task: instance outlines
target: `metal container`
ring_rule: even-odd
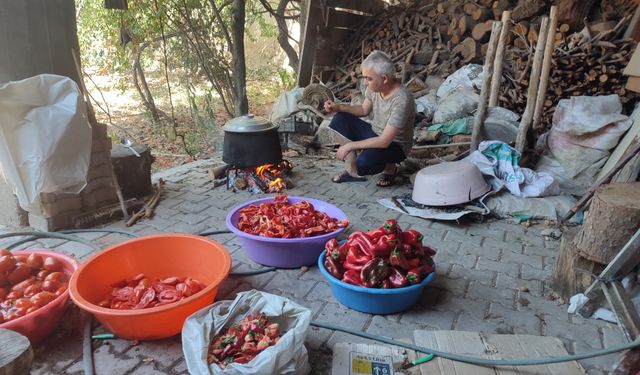
[[[251,114],[247,114],[228,121],[223,128],[225,132],[223,151],[223,161],[231,165],[242,168],[256,167],[261,165],[279,163],[282,159],[282,151],[278,131],[278,126],[273,124],[268,120]]]

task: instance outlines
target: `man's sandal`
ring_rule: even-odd
[[[379,178],[376,184],[379,187],[388,187],[394,185],[396,175],[394,174],[390,174],[382,173]]]
[[[360,177],[352,176],[349,172],[345,170],[340,174],[332,178],[332,182],[336,183],[351,182],[361,182],[366,181],[366,177]]]

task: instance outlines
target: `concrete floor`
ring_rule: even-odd
[[[335,300],[325,279],[314,266],[308,270],[281,270],[256,276],[231,277],[224,282],[216,299],[233,299],[239,291],[257,289],[287,297],[313,310],[313,320],[337,324],[392,338],[412,338],[414,329],[433,330],[463,330],[490,333],[511,333],[555,336],[561,338],[570,353],[589,351],[622,343],[624,339],[617,325],[566,314],[567,305],[551,299],[549,283],[560,241],[544,239],[537,226],[527,228],[504,220],[452,222],[437,222],[407,216],[377,204],[377,199],[411,191],[411,185],[377,188],[375,176],[363,183],[335,184],[329,179],[343,168],[340,162],[308,156],[288,158],[294,165],[294,188],[287,193],[329,201],[346,212],[352,224],[350,231],[367,229],[379,226],[385,219],[396,218],[404,229],[415,228],[425,235],[425,244],[437,249],[437,277],[425,289],[418,303],[412,308],[402,313],[384,316],[361,313],[346,308]],[[141,221],[130,229],[120,221],[106,227],[127,229],[141,236],[158,233],[197,233],[206,230],[225,229],[225,217],[231,206],[260,197],[243,191],[234,193],[222,186],[214,189],[206,171],[209,167],[221,164],[221,160],[207,160],[186,165],[155,175],[166,180],[165,192],[153,219]],[[187,372],[178,336],[154,342],[131,343],[125,340],[104,340],[94,343],[95,366],[98,374],[181,374]],[[49,339],[36,348],[33,374],[82,373],[82,343],[76,311],[72,309],[62,325]],[[328,330],[311,328],[306,339],[314,374],[330,374],[332,347],[336,342],[369,342],[360,338]],[[231,234],[211,237],[224,243],[232,255],[234,272],[261,268],[249,260]],[[38,244],[85,260],[94,253],[83,244],[59,240],[39,240]],[[589,374],[606,374],[619,355],[612,355],[579,361]],[[124,241],[128,237],[118,234],[88,233],[79,235],[103,247]],[[1,240],[0,246],[16,239]],[[32,243],[22,247],[37,247]]]

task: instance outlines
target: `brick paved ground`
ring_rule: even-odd
[[[418,304],[404,313],[386,316],[374,316],[347,309],[334,299],[327,283],[315,266],[305,273],[300,270],[285,270],[244,278],[229,278],[221,288],[217,299],[233,299],[237,292],[254,288],[288,297],[312,309],[314,320],[333,323],[393,338],[410,338],[414,329],[479,331],[489,333],[514,333],[557,336],[563,340],[570,353],[598,349],[623,342],[623,338],[616,325],[567,315],[566,306],[547,298],[551,292],[548,282],[560,242],[545,240],[536,229],[501,221],[460,224],[430,221],[403,215],[379,205],[376,199],[410,191],[410,185],[384,189],[377,188],[372,177],[367,183],[333,184],[329,178],[342,169],[335,161],[307,158],[289,159],[295,164],[294,187],[289,193],[326,200],[338,206],[346,212],[353,224],[352,230],[368,229],[388,218],[397,218],[403,228],[416,228],[425,234],[425,243],[439,250],[436,260],[438,276],[425,290]],[[162,173],[166,191],[153,219],[141,222],[130,229],[140,235],[171,232],[195,233],[206,230],[225,228],[224,219],[230,207],[257,197],[246,192],[234,193],[223,188],[212,188],[206,171],[214,162],[205,160]],[[186,374],[179,336],[155,342],[145,342],[135,346],[124,340],[109,340],[93,343],[97,374]],[[33,374],[82,373],[82,345],[77,316],[72,311],[56,334],[37,348]],[[310,360],[315,374],[329,374],[331,350],[334,343],[344,341],[367,342],[359,338],[322,329],[310,329],[306,343],[310,353]],[[226,245],[233,257],[233,270],[258,269],[246,256],[231,234],[214,237]],[[40,240],[43,245],[85,260],[93,252],[83,245],[56,240]],[[604,374],[618,357],[614,355],[580,361],[590,374]],[[93,233],[80,235],[102,246],[114,244],[126,240],[125,235]],[[123,223],[113,223],[109,228],[124,228]],[[527,287],[529,292],[519,292],[521,287]]]

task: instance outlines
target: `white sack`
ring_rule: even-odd
[[[78,193],[84,188],[91,154],[92,132],[87,120],[86,111],[82,95],[75,82],[69,78],[50,74],[43,74],[37,76],[0,85],[0,167],[4,176],[12,186],[22,209],[35,214],[42,214],[42,208],[39,193]]]
[[[311,318],[311,311],[283,297],[255,290],[239,293],[234,301],[220,301],[202,309],[188,317],[183,326],[182,333],[182,341],[183,351],[189,372],[195,375],[265,375],[280,374],[303,375],[309,373],[311,369],[308,362],[308,354],[304,344],[305,337]],[[207,358],[208,348],[214,336],[223,331],[232,324],[238,322],[249,314],[255,315],[260,312],[265,313],[270,323],[279,323],[282,336],[276,344],[265,349],[247,364],[234,363],[230,364],[223,370],[216,364],[207,365]]]

